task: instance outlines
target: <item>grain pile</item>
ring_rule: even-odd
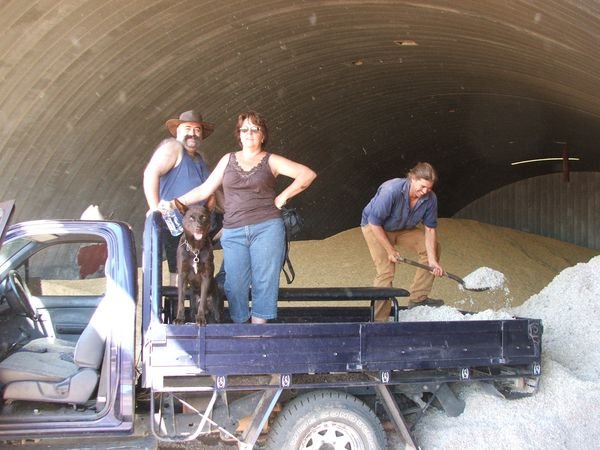
[[[542,320],[544,331],[542,341],[542,376],[538,392],[533,396],[516,400],[503,399],[478,384],[454,384],[453,388],[465,402],[465,410],[460,416],[452,418],[439,411],[431,410],[415,428],[414,435],[421,447],[428,450],[463,449],[573,449],[597,449],[600,438],[600,427],[594,418],[600,416],[600,335],[597,331],[600,327],[600,260],[598,256],[585,263],[580,263],[563,270],[543,289],[516,308],[490,310],[461,317],[456,310],[447,306],[440,308],[416,308],[402,312],[400,317],[401,321],[438,320],[503,319],[511,316],[534,317]]]
[[[479,311],[519,305],[542,289],[562,270],[577,263],[586,261],[600,253],[599,251],[532,234],[486,224],[471,220],[455,219],[440,219],[438,233],[442,248],[441,263],[445,270],[463,278],[482,267],[502,273],[505,279],[498,288],[483,292],[471,292],[460,289],[459,283],[444,277],[436,280],[430,297],[444,299],[448,305],[471,311]],[[331,287],[372,286],[375,271],[360,228],[354,228],[320,241],[292,241],[290,256],[296,272],[296,279],[290,287]],[[416,268],[399,262],[396,269],[395,287],[409,289]],[[416,255],[407,253],[406,258],[416,259]],[[216,257],[218,266],[221,256],[218,250]],[[282,276],[281,287],[287,286]]]

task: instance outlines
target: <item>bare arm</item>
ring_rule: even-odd
[[[178,197],[178,200],[185,205],[190,205],[206,199],[211,195],[222,185],[224,172],[229,159],[229,154],[225,154],[221,159],[204,183],[189,191],[181,196]]]
[[[392,244],[389,240],[385,231],[382,226],[369,223],[368,225],[372,231],[377,240],[384,248],[388,254],[388,258],[391,262],[396,263],[397,261],[397,257],[401,255]]]
[[[317,175],[313,170],[306,166],[295,162],[278,155],[272,154],[269,160],[270,167],[276,177],[279,175],[284,175],[295,180],[283,190],[275,199],[275,205],[280,209],[292,198],[309,187]]]
[[[438,263],[437,246],[437,233],[435,228],[430,228],[424,225],[425,231],[425,244],[428,260],[429,265],[433,268],[432,273],[436,276],[442,276],[444,272],[443,267]]]
[[[182,145],[174,139],[168,139],[159,144],[144,171],[143,182],[144,193],[150,210],[156,210],[160,199],[159,191],[160,177],[170,171],[179,161],[183,150]]]

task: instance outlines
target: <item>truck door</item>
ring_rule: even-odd
[[[135,343],[135,306],[137,294],[137,273],[135,251],[131,230],[126,224],[106,221],[57,221],[45,220],[15,224],[7,231],[0,252],[0,382],[3,386],[0,396],[0,440],[52,436],[91,436],[109,431],[123,433],[133,429],[135,373],[134,355]]]

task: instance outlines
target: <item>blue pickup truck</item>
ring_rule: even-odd
[[[407,447],[417,447],[410,430],[428,408],[441,408],[452,417],[460,414],[465,406],[453,392],[453,385],[481,381],[508,398],[530,395],[536,391],[541,374],[542,321],[529,318],[435,322],[398,322],[398,298],[408,294],[404,289],[350,288],[281,288],[279,319],[264,325],[224,323],[199,326],[194,323],[179,325],[172,324],[175,288],[163,285],[158,212],[148,217],[144,229],[141,277],[138,269],[133,232],[127,224],[116,221],[38,220],[8,226],[14,206],[13,201],[0,203],[0,445],[21,445],[33,448],[157,448],[161,441],[223,442],[240,448],[301,449],[312,448],[383,449],[387,446],[383,423],[391,424]],[[379,299],[393,299],[395,315],[386,323],[374,323],[372,302]]]

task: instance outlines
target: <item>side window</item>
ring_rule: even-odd
[[[33,295],[66,295],[70,296],[87,295],[103,295],[106,288],[106,282],[104,268],[107,256],[106,243],[90,242],[88,243],[62,243],[45,248],[30,257],[27,263],[19,269],[23,278],[28,280],[28,286]]]

